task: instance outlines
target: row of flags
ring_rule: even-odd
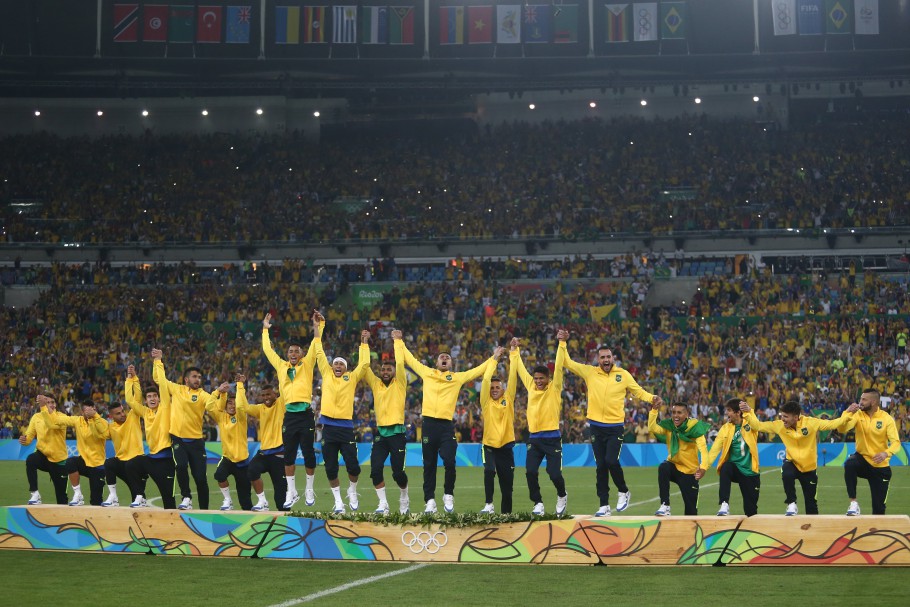
[[[120,43],[150,42],[155,43],[225,43],[246,44],[250,42],[252,5],[174,5],[146,4],[141,7],[136,4],[113,4],[113,41]]]
[[[580,8],[578,4],[498,4],[494,5],[443,5],[438,7],[438,44],[443,45],[464,45],[537,43],[570,44],[579,42]],[[274,10],[274,43],[281,45],[316,44],[320,43],[414,45],[415,39],[415,7],[388,5],[275,5]],[[251,39],[253,5],[204,5],[117,3],[113,5],[113,42],[211,43],[248,44]],[[774,0],[771,5],[775,35],[879,34],[879,0]],[[603,42],[616,43],[686,39],[688,31],[687,1],[604,3]]]
[[[771,7],[775,36],[794,35],[850,34],[863,35],[879,35],[879,0],[774,0]]]

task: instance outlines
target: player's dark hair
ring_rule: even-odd
[[[548,377],[550,376],[550,372],[548,367],[542,365],[538,365],[533,369],[532,374],[540,373]]]
[[[738,412],[740,409],[739,404],[743,399],[737,398],[730,398],[725,402],[724,407],[725,409]]]
[[[780,411],[791,415],[798,415],[802,413],[802,409],[798,403],[794,401],[788,401],[782,405]]]

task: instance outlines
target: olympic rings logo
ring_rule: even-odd
[[[422,531],[418,533],[411,531],[406,531],[402,533],[402,542],[404,546],[408,547],[411,552],[415,554],[419,554],[425,551],[429,554],[436,554],[443,547],[447,544],[448,540],[446,533],[441,531],[433,533]]]
[[[777,21],[781,29],[788,29],[791,22],[790,8],[787,3],[782,2],[777,5]]]

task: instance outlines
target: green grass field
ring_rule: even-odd
[[[303,601],[326,605],[349,604],[409,606],[513,604],[565,606],[608,602],[620,605],[723,605],[746,596],[748,605],[779,605],[795,601],[803,605],[868,604],[878,606],[905,605],[906,569],[792,568],[720,568],[532,566],[500,565],[424,565],[368,563],[275,562],[244,559],[169,558],[132,555],[65,554],[0,550],[0,568],[4,573],[3,603],[10,605],[56,604],[61,605],[160,605],[179,601],[186,605],[255,606],[292,605]],[[633,496],[628,515],[651,515],[657,506],[656,468],[626,468],[626,474]],[[597,506],[592,468],[565,468],[571,514],[591,514]],[[841,468],[821,468],[819,500],[822,514],[843,514],[847,505]],[[23,462],[0,462],[0,505],[22,504],[28,497]],[[455,510],[476,510],[483,506],[482,469],[459,467]],[[910,513],[910,468],[895,467],[888,503],[889,515]],[[783,514],[783,495],[777,469],[765,469],[759,512]],[[716,475],[713,471],[702,481],[701,514],[714,514],[717,500]],[[360,488],[362,509],[372,509],[377,501],[365,467]],[[317,509],[329,507],[332,502],[323,471],[317,471]],[[522,469],[516,477],[515,510],[530,510]],[[412,506],[416,509],[421,499],[421,470],[410,468]],[[545,474],[541,475],[548,512],[554,508],[555,494]],[[46,501],[54,493],[45,474],[39,486]],[[869,508],[868,489],[860,479],[860,505]],[[742,512],[735,484],[730,508],[734,514]],[[220,494],[210,478],[212,506],[220,505]],[[369,577],[405,572],[352,587]],[[672,505],[682,507],[677,493]]]

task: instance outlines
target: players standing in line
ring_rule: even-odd
[[[441,457],[445,469],[443,502],[445,511],[450,513],[454,511],[454,493],[456,478],[456,462],[457,444],[453,420],[455,409],[463,384],[481,376],[485,369],[486,362],[466,371],[454,372],[454,361],[448,352],[438,353],[435,368],[429,368],[417,360],[406,347],[402,346],[406,363],[423,381],[422,413],[423,435],[422,444],[423,466],[423,488],[426,514],[438,512],[435,498],[437,459]]]
[[[221,511],[234,510],[233,502],[230,493],[229,475],[235,478],[235,488],[240,506],[242,510],[251,510],[253,505],[250,494],[251,487],[248,470],[249,460],[249,451],[247,437],[248,431],[247,415],[245,411],[238,410],[235,397],[227,393],[231,385],[224,381],[205,402],[205,409],[219,427],[222,450],[222,456],[213,475],[223,496]],[[238,374],[234,380],[238,383],[245,381],[245,376]]]
[[[756,515],[761,481],[757,443],[758,430],[743,420],[740,406],[743,401],[737,397],[725,401],[725,412],[728,421],[719,430],[710,450],[705,465],[710,466],[720,454],[717,466],[719,477],[719,508],[716,516],[727,516],[729,512],[729,504],[732,483],[738,483],[742,497],[744,514],[750,516]]]
[[[404,360],[402,334],[401,330],[392,330],[391,335],[394,345],[394,360],[384,360],[380,365],[379,378],[375,375],[369,365],[365,370],[363,378],[373,393],[373,404],[376,420],[377,430],[372,447],[371,458],[371,479],[379,501],[375,513],[388,514],[390,510],[386,492],[383,470],[386,459],[389,458],[392,471],[392,478],[399,488],[399,512],[406,515],[409,511],[408,478],[405,471],[405,465],[407,444],[404,414],[406,405],[407,380]]]
[[[256,512],[269,511],[269,504],[264,492],[264,486],[261,476],[264,472],[268,473],[273,485],[273,501],[279,509],[284,509],[287,487],[285,472],[284,441],[282,435],[282,430],[285,414],[284,400],[279,398],[272,385],[266,385],[261,388],[259,396],[262,403],[250,405],[247,399],[244,381],[238,380],[236,386],[236,400],[237,410],[259,419],[259,433],[260,449],[251,460],[248,469],[248,477],[257,497],[257,502],[251,509]]]
[[[647,403],[663,405],[661,398],[644,390],[626,370],[616,366],[613,352],[610,347],[603,345],[598,348],[598,366],[577,363],[567,356],[565,363],[566,369],[582,378],[586,382],[587,404],[587,419],[591,432],[591,442],[596,465],[596,488],[600,505],[594,516],[610,516],[609,495],[609,482],[610,476],[617,488],[618,496],[616,511],[621,512],[627,509],[631,496],[620,461],[625,423],[625,400],[628,394]]]
[[[321,328],[325,323],[315,309],[312,317],[314,337],[304,357],[301,345],[293,340],[287,348],[287,360],[280,358],[271,345],[269,330],[271,326],[271,314],[267,313],[262,322],[262,349],[275,370],[279,384],[279,391],[285,404],[283,435],[286,483],[286,498],[281,507],[288,511],[299,499],[295,478],[296,462],[298,448],[302,452],[306,474],[305,502],[308,507],[314,505],[316,498],[314,488],[316,458],[314,446],[315,436],[315,420],[312,408],[313,376],[316,363],[314,343],[321,338]]]
[[[341,357],[335,357],[330,366],[323,349],[321,340],[314,340],[317,364],[322,378],[322,387],[319,422],[323,427],[322,451],[326,474],[334,500],[334,513],[345,513],[338,476],[339,466],[339,451],[343,457],[350,483],[346,492],[351,510],[356,511],[359,507],[357,484],[361,470],[358,460],[356,439],[354,434],[353,417],[355,390],[370,362],[369,331],[362,331],[357,366],[352,372],[348,370],[347,361]],[[318,319],[322,324],[325,320],[319,315]],[[322,325],[318,329],[320,338]]]
[[[526,475],[530,498],[534,506],[531,513],[538,515],[545,513],[538,477],[540,464],[546,457],[548,475],[557,491],[556,515],[564,515],[567,509],[567,494],[562,469],[562,445],[559,425],[563,408],[561,395],[564,379],[564,365],[567,358],[566,347],[567,331],[560,329],[557,334],[558,344],[552,381],[547,366],[539,365],[533,369],[533,375],[528,372],[521,358],[518,338],[513,338],[510,345],[510,366],[515,366],[518,374],[528,393],[527,418],[530,435],[527,448]]]
[[[172,447],[172,439],[170,433],[170,421],[171,396],[166,384],[160,391],[156,385],[151,385],[143,391],[133,365],[127,368],[127,377],[124,388],[126,404],[143,419],[149,454],[144,458],[145,474],[151,477],[158,489],[165,509],[176,509],[175,488],[176,465]],[[140,402],[144,393],[145,404]]]
[[[514,422],[514,406],[517,389],[517,365],[510,365],[507,387],[504,389],[502,380],[495,375],[499,361],[505,353],[505,348],[497,347],[494,353],[494,360],[488,361],[484,374],[480,394],[480,400],[483,422],[482,453],[484,472],[485,505],[481,513],[493,514],[495,510],[493,502],[495,480],[498,475],[501,495],[500,513],[508,514],[512,512],[512,500],[514,477],[514,455],[513,451],[515,443]],[[511,347],[517,349],[517,343]]]
[[[48,423],[48,418],[65,417],[63,413],[56,411],[56,402],[51,398],[44,395],[37,395],[36,400],[40,410],[31,417],[25,434],[19,437],[20,445],[27,446],[37,438],[36,450],[26,458],[26,473],[31,495],[27,503],[31,505],[41,504],[42,500],[38,488],[38,470],[48,472],[54,487],[57,505],[67,504],[67,495],[66,486],[67,482],[66,465],[67,459],[66,432],[64,424]]]
[[[207,511],[209,504],[209,489],[207,479],[205,443],[202,430],[205,404],[210,395],[202,389],[202,373],[198,367],[188,367],[183,372],[183,385],[167,380],[161,349],[151,349],[151,355],[154,360],[153,378],[161,390],[165,385],[171,397],[170,416],[170,428],[177,481],[180,488],[182,500],[177,509],[183,510],[192,509],[192,494],[189,483],[189,471],[195,482],[200,508]]]
[[[889,463],[890,457],[896,454],[902,449],[894,419],[880,407],[880,393],[874,389],[863,390],[859,403],[854,403],[849,406],[842,418],[846,422],[839,428],[842,433],[855,428],[856,450],[844,463],[844,474],[849,503],[847,516],[855,516],[860,514],[860,509],[857,499],[857,478],[867,479],[871,494],[872,514],[885,514],[887,499],[892,472]]]
[[[649,413],[648,422],[648,429],[658,440],[667,444],[668,458],[658,466],[658,477],[659,495],[661,504],[655,516],[667,516],[671,515],[670,500],[670,482],[677,484],[682,495],[686,515],[697,515],[699,481],[704,475],[708,462],[708,452],[705,435],[711,429],[709,424],[689,417],[689,406],[681,402],[674,402],[670,407],[670,418],[658,421],[659,411],[659,404],[654,402]]]
[[[798,403],[791,401],[783,404],[780,409],[780,420],[764,422],[759,421],[745,402],[740,404],[744,422],[761,432],[770,432],[778,435],[785,446],[785,459],[781,468],[786,507],[785,515],[790,516],[798,514],[798,510],[795,483],[799,481],[803,490],[806,514],[818,515],[817,491],[818,487],[817,456],[818,431],[835,430],[845,421],[844,417],[831,420],[825,420],[804,416]]]

